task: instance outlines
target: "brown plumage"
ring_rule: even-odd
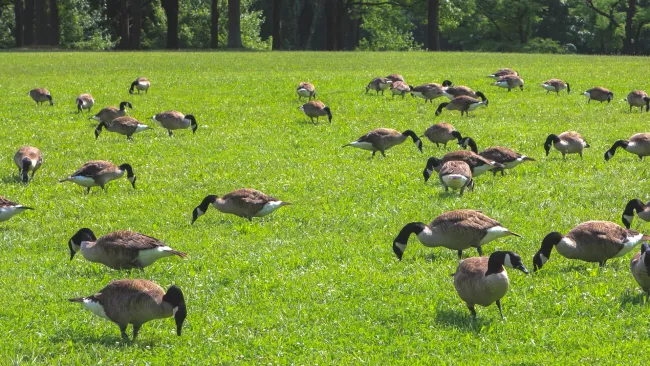
[[[411,88],[411,92],[412,96],[417,97],[423,98],[425,100],[425,104],[428,101],[432,103],[432,100],[437,98],[443,96],[445,90],[443,86],[439,84],[435,83],[430,83]]]
[[[102,122],[108,123],[117,118],[122,117],[126,115],[126,111],[125,107],[133,108],[130,102],[126,102],[122,101],[119,108],[111,106],[101,109],[96,115],[90,118]]]
[[[375,90],[377,94],[381,91],[382,95],[384,94],[384,90],[388,89],[392,83],[392,81],[386,78],[375,78],[367,85],[366,89],[366,93],[370,90]]]
[[[424,132],[423,136],[427,137],[429,140],[437,145],[443,144],[445,148],[448,142],[454,140],[459,140],[463,137],[461,135],[451,124],[442,122],[444,123],[437,123],[431,126]]]
[[[146,94],[147,93],[150,86],[150,82],[147,78],[143,77],[140,77],[133,81],[130,87],[129,93],[133,95],[133,91],[135,88],[138,92],[140,95],[140,91],[144,90]]]
[[[410,136],[417,148],[422,152],[422,145],[421,141],[413,131],[409,130],[402,132],[393,129],[385,128],[379,128],[371,131],[352,142],[342,146],[345,147],[350,146],[365,150],[372,151],[372,158],[378,150],[385,158],[385,151],[404,142]]]
[[[405,82],[405,79],[399,74],[392,74],[385,77],[385,79],[387,79],[393,82]]]
[[[87,228],[82,228],[69,240],[68,244],[70,251],[70,260],[72,260],[77,252],[81,252],[82,256],[88,261],[103,264],[108,267],[114,269],[126,269],[137,268],[141,269],[152,264],[158,259],[175,255],[181,257],[186,257],[187,254],[173,249],[157,239],[137,232],[125,231],[116,231],[105,235],[97,239],[92,231]]]
[[[262,217],[267,215],[284,206],[292,204],[289,202],[284,202],[257,190],[246,188],[242,188],[231,192],[221,197],[214,195],[209,195],[204,198],[200,205],[195,208],[193,212],[192,225],[201,215],[205,214],[211,203],[214,208],[223,213],[232,214],[252,221],[252,217]]]
[[[475,92],[470,88],[466,86],[454,86],[452,87],[448,87],[445,89],[443,94],[449,99],[451,100],[459,96],[468,96],[473,98],[478,99],[479,97],[476,92]]]
[[[317,123],[320,116],[327,116],[330,123],[332,122],[332,116],[330,108],[320,101],[314,100],[302,105],[300,108],[305,114],[306,116],[310,118],[312,123],[314,122],[315,117]]]
[[[455,151],[445,154],[441,160],[435,157],[430,157],[424,170],[423,175],[426,183],[434,171],[439,172],[443,164],[448,161],[460,160],[466,162],[472,170],[473,178],[493,169],[504,168],[504,165],[485,158],[471,151],[459,150],[460,151]]]
[[[95,101],[92,95],[90,94],[81,94],[76,98],[75,102],[77,106],[78,110],[78,113],[82,112],[85,109],[89,111],[91,110],[91,109],[94,105]]]
[[[168,133],[170,137],[173,135],[172,130],[183,129],[190,127],[192,128],[193,133],[195,133],[198,127],[196,120],[194,116],[190,114],[184,116],[181,112],[175,111],[166,111],[153,116],[153,119],[158,123],[164,128],[168,130]]]
[[[626,151],[636,155],[642,160],[646,156],[650,156],[650,133],[639,133],[632,136],[627,140],[620,140],[616,141],[612,147],[605,153],[605,159],[606,161],[612,158],[617,148],[622,148]]]
[[[567,89],[567,92],[569,95],[570,91],[570,85],[567,83],[559,79],[550,79],[541,84],[542,87],[547,90],[547,94],[552,91],[557,93],[555,94],[558,95],[561,90]]]
[[[392,98],[395,94],[403,96],[401,97],[403,98],[411,91],[411,87],[405,83],[401,81],[394,81],[391,85]]]
[[[544,144],[547,157],[549,154],[551,145],[561,152],[564,159],[566,154],[573,154],[578,153],[582,159],[582,152],[584,148],[588,148],[591,146],[586,141],[579,133],[572,131],[568,131],[558,135],[552,134],[548,136]]]
[[[641,90],[637,90],[629,93],[625,99],[628,103],[630,107],[630,112],[632,112],[632,107],[639,107],[641,112],[643,111],[643,107],[646,106],[646,112],[650,111],[650,98],[646,92]]]
[[[0,222],[6,221],[15,215],[23,212],[27,210],[33,210],[33,208],[22,205],[11,201],[0,195]]]
[[[122,177],[125,172],[134,189],[135,187],[136,178],[133,173],[133,170],[130,164],[123,164],[119,166],[107,161],[98,160],[94,161],[90,161],[86,163],[69,177],[59,181],[61,182],[70,181],[87,188],[87,192],[89,192],[91,187],[99,186],[105,191],[105,184],[111,181]]]
[[[494,176],[499,170],[504,175],[504,169],[513,169],[521,163],[525,161],[535,161],[535,159],[526,156],[518,153],[509,148],[498,146],[483,149],[483,151],[478,154],[480,155],[487,159],[504,165],[504,167],[492,169]],[[470,147],[471,151],[475,153],[478,153],[478,148],[473,138],[469,137],[466,137],[459,140],[458,144],[464,148]]]
[[[469,115],[469,111],[473,111],[479,107],[483,106],[487,107],[489,102],[485,97],[482,101],[468,96],[462,96],[456,97],[449,102],[441,103],[435,113],[436,116],[439,116],[442,112],[443,108],[449,110],[454,111],[452,110],[460,111],[461,115],[465,114]]]
[[[646,302],[650,297],[650,248],[647,243],[643,243],[640,252],[636,253],[631,260],[630,265],[630,269],[632,274],[636,281],[642,289],[646,294]]]
[[[590,89],[582,94],[588,96],[588,104],[592,99],[601,102],[607,101],[609,104],[613,98],[613,93],[607,89],[603,87],[595,87]]]
[[[31,177],[33,179],[35,172],[42,166],[43,160],[41,151],[38,148],[29,146],[23,146],[18,150],[14,156],[14,162],[18,168],[19,172],[18,174],[21,176],[23,182],[27,183],[29,180],[28,172],[31,171],[32,172]]]
[[[450,187],[453,189],[460,189],[460,196],[462,196],[466,187],[473,189],[474,185],[471,170],[468,164],[463,161],[454,160],[452,161],[445,162],[440,169],[439,176],[440,181],[447,192]]]
[[[498,80],[503,77],[508,75],[512,75],[519,76],[518,72],[515,71],[509,68],[504,68],[500,69],[487,77],[491,78],[495,80]]]
[[[31,98],[35,101],[37,105],[41,104],[44,102],[49,101],[50,107],[54,104],[50,93],[47,89],[43,88],[37,88],[33,89],[28,93]]]
[[[132,139],[132,135],[136,133],[141,132],[151,128],[148,126],[143,124],[135,118],[127,116],[122,116],[124,117],[119,117],[109,122],[102,122],[97,126],[95,130],[95,134],[96,138],[98,138],[103,128],[110,132],[113,132],[124,135],[130,140]]]
[[[301,82],[297,88],[296,91],[300,101],[302,97],[307,97],[310,101],[313,97],[315,100],[316,94],[315,88],[312,83],[305,82]]]
[[[497,80],[493,85],[504,88],[507,88],[509,92],[514,88],[519,87],[523,92],[524,88],[524,80],[520,77],[516,75],[506,75]]]
[[[141,279],[114,280],[94,295],[86,297],[69,299],[70,302],[78,302],[98,316],[111,320],[119,326],[122,338],[128,340],[126,329],[129,323],[133,325],[133,341],[137,338],[140,329],[143,324],[151,320],[174,317],[178,336],[181,336],[182,326],[187,314],[184,296],[181,290],[176,286],[170,286],[166,292],[158,285],[150,281]]]

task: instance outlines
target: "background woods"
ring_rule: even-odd
[[[237,48],[287,50],[475,50],[559,53],[567,52],[594,53],[650,54],[650,0],[456,0],[450,1],[428,0],[131,0],[0,0],[0,48],[56,46],[78,49]]]

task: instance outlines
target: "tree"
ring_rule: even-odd
[[[119,15],[120,39],[120,43],[119,47],[122,49],[130,49],[130,24],[128,4],[128,0],[121,0]]]
[[[25,0],[25,7],[23,19],[24,31],[24,45],[32,45],[34,42],[34,0]]]
[[[179,7],[179,0],[161,0],[161,3],[167,17],[167,49],[179,49],[178,27]]]
[[[242,48],[241,29],[241,0],[228,0],[228,48]]]
[[[49,36],[50,34],[49,44],[53,46],[58,46],[60,43],[61,33],[59,13],[58,0],[49,0],[50,6],[50,27]]]
[[[610,4],[606,11],[594,4],[594,0],[585,0],[586,6],[601,16],[605,17],[609,22],[609,28],[613,31],[621,26],[617,18],[617,14],[624,13],[625,21],[624,30],[625,34],[623,42],[623,53],[628,54],[633,54],[637,52],[639,42],[639,38],[642,29],[646,24],[650,23],[650,14],[647,12],[637,17],[637,8],[638,0],[618,0]]]
[[[48,25],[47,13],[46,4],[45,0],[34,0],[35,18],[35,24],[36,32],[35,36],[34,43],[40,45],[44,45],[49,44]]]
[[[142,14],[143,0],[131,0],[131,12],[132,19],[130,39],[130,45],[131,49],[141,49],[141,38],[142,18]]]
[[[277,50],[282,49],[282,44],[283,42],[281,34],[281,28],[282,24],[281,17],[282,12],[281,10],[282,0],[273,0],[272,5],[272,34],[273,40],[272,49]]]
[[[428,15],[427,34],[428,38],[427,47],[429,51],[440,51],[440,0],[428,0]]]
[[[14,35],[15,39],[15,47],[22,47],[23,45],[24,30],[23,19],[23,0],[16,0],[14,5],[15,23],[15,31]]]
[[[218,28],[219,17],[218,0],[211,0],[211,36],[210,47],[214,49],[218,49],[218,40],[219,26]]]

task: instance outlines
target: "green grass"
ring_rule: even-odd
[[[506,320],[502,321],[495,306],[479,309],[475,323],[455,292],[451,276],[458,262],[451,250],[424,248],[413,236],[401,262],[392,254],[392,241],[403,225],[414,220],[428,222],[444,211],[461,208],[478,208],[524,237],[500,239],[483,247],[487,255],[497,249],[518,251],[529,268],[544,235],[553,230],[564,232],[581,222],[594,219],[619,222],[625,203],[632,198],[648,199],[648,163],[620,149],[609,163],[602,156],[614,141],[648,130],[650,114],[630,113],[623,99],[633,89],[650,89],[642,71],[648,68],[648,58],[538,55],[436,53],[0,53],[0,137],[0,195],[37,209],[0,224],[2,256],[0,260],[0,350],[4,363],[81,364],[220,364],[527,364],[560,363],[619,364],[645,359],[648,337],[648,308],[628,268],[631,255],[608,261],[606,268],[565,259],[555,252],[542,271],[529,275],[510,270],[511,289],[502,301]],[[504,177],[480,176],[473,192],[445,194],[435,179],[424,185],[421,173],[427,158],[447,152],[425,140],[423,155],[409,141],[370,161],[368,151],[340,147],[379,126],[418,132],[439,121],[451,122],[462,134],[474,137],[480,148],[502,144],[539,160],[522,165]],[[94,293],[113,279],[146,277],[166,287],[177,283],[185,293],[189,312],[182,337],[176,337],[172,318],[146,323],[134,345],[120,341],[118,327],[65,300]],[[117,271],[77,258],[70,262],[67,241],[80,227],[91,227],[99,236],[119,228],[143,232],[189,254],[188,259],[166,258],[140,272]],[[92,92],[98,108],[130,100],[136,109],[129,114],[153,126],[151,115],[171,108],[195,115],[200,125],[196,135],[180,130],[170,139],[161,127],[135,135],[133,141],[106,131],[95,141],[92,121],[76,113],[75,96]],[[424,106],[420,100],[363,95],[370,78],[400,72],[412,85],[447,80],[485,92],[491,103],[468,118],[446,110],[438,119],[433,114],[442,98]],[[191,211],[206,194],[222,194],[248,186],[295,204],[252,222],[211,209],[191,227]],[[87,196],[80,186],[56,183],[92,158],[133,164],[139,187],[134,191],[125,179],[110,183],[106,193],[96,188]],[[301,80],[315,83],[319,98],[332,108],[333,123],[310,124],[298,108],[294,89]],[[555,149],[545,158],[542,145],[547,134],[578,130],[591,144],[583,160],[573,154],[564,161]],[[38,146],[44,153],[44,166],[29,185],[19,184],[12,156],[21,145]],[[516,68],[527,82],[525,92],[492,88],[485,76],[504,66]],[[601,84],[616,93],[612,104],[587,103],[582,91]],[[538,84],[554,76],[570,82],[573,94],[548,95]],[[48,87],[56,105],[37,107],[26,94],[33,87]],[[153,83],[147,95],[128,95],[128,86],[137,76],[147,76]],[[650,233],[650,227],[636,219],[632,227]]]

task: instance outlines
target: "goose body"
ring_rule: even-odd
[[[385,79],[387,79],[393,82],[394,83],[399,81],[400,82],[404,82],[405,84],[405,80],[402,75],[398,74],[391,74],[385,77]]]
[[[327,116],[330,123],[332,122],[332,116],[331,111],[329,107],[324,105],[321,101],[314,100],[310,101],[302,106],[300,108],[306,116],[310,118],[312,123],[314,122],[314,118],[316,118],[316,122],[318,122],[319,117]]]
[[[486,307],[495,302],[503,319],[503,315],[500,300],[504,297],[509,288],[509,279],[506,271],[504,267],[514,268],[528,274],[528,271],[523,264],[519,255],[513,252],[496,251],[488,257],[473,257],[462,260],[459,264],[454,275],[454,286],[460,298],[465,302],[467,307],[470,311],[473,318],[476,317],[475,305]]]
[[[151,118],[164,128],[168,130],[168,133],[170,137],[173,135],[172,130],[185,129],[191,127],[194,135],[198,127],[196,120],[194,116],[190,114],[188,115],[184,115],[180,112],[176,111],[168,111],[157,114]]]
[[[298,93],[299,100],[304,97],[307,97],[310,101],[313,97],[315,100],[316,94],[315,88],[312,83],[305,82],[301,82],[297,88],[296,91],[297,95]]]
[[[552,134],[548,136],[544,144],[544,148],[546,152],[546,156],[548,156],[550,151],[551,146],[562,153],[563,159],[568,154],[579,154],[582,159],[582,152],[584,148],[588,148],[591,146],[586,141],[579,133],[572,131],[562,132],[559,136]]]
[[[38,148],[29,146],[23,146],[18,150],[14,156],[14,162],[18,168],[20,177],[24,183],[28,182],[30,178],[28,174],[30,171],[32,172],[31,177],[33,179],[35,172],[42,166],[43,160],[41,151]]]
[[[140,77],[133,81],[130,87],[129,92],[131,94],[133,94],[134,89],[138,91],[138,94],[140,94],[140,91],[145,91],[145,93],[148,93],[148,90],[150,86],[150,82],[147,78],[143,77]]]
[[[391,85],[390,90],[391,88],[392,98],[396,95],[401,95],[403,99],[404,98],[406,94],[410,93],[412,89],[412,87],[401,81],[394,81]]]
[[[231,192],[221,197],[214,195],[209,195],[204,198],[200,205],[195,208],[193,212],[192,224],[201,216],[205,214],[211,203],[214,208],[223,213],[235,215],[252,221],[252,217],[263,217],[286,205],[290,205],[292,203],[279,200],[262,192],[253,189],[243,188]]]
[[[428,128],[423,135],[438,147],[441,143],[445,148],[449,141],[456,140],[460,141],[462,138],[461,134],[449,123],[436,123]]]
[[[377,95],[380,91],[381,92],[383,96],[385,90],[390,88],[392,81],[386,78],[375,78],[367,85],[366,90],[367,94],[369,90],[375,90]]]
[[[433,83],[424,84],[419,86],[413,87],[410,92],[413,97],[418,97],[424,99],[426,104],[427,100],[432,104],[432,100],[444,96],[445,88],[452,85],[451,81],[445,80],[441,86],[441,84]]]
[[[50,93],[47,89],[43,88],[37,88],[33,89],[28,93],[31,98],[35,101],[37,105],[42,105],[43,102],[49,102],[50,106],[53,106],[53,102],[52,97]]]
[[[547,90],[547,94],[550,92],[556,92],[556,95],[559,95],[559,92],[565,89],[567,90],[567,93],[570,93],[570,85],[567,83],[559,79],[550,79],[541,84],[542,87],[546,90]]]
[[[352,142],[343,146],[344,147],[350,146],[365,150],[372,151],[372,158],[378,150],[385,158],[385,151],[404,142],[410,136],[417,148],[422,152],[422,145],[421,141],[413,131],[409,130],[404,131],[403,133],[393,129],[385,128],[379,128],[371,131]]]
[[[457,251],[460,259],[462,251],[475,246],[480,256],[482,253],[481,246],[499,238],[510,235],[519,237],[519,235],[510,231],[504,227],[500,223],[477,210],[461,209],[443,213],[427,225],[420,222],[413,222],[404,226],[393,242],[393,250],[397,258],[401,260],[411,234],[415,234],[423,245],[427,247],[443,247]]]
[[[33,210],[33,208],[18,204],[9,200],[4,197],[0,196],[0,223],[8,220],[14,216],[27,210]]]
[[[642,220],[647,222],[650,221],[650,202],[644,203],[638,199],[633,199],[628,202],[624,211],[622,215],[622,221],[625,227],[629,229],[634,218],[635,210],[638,217]]]
[[[509,68],[503,68],[488,76],[490,78],[495,79],[493,80],[498,80],[505,76],[509,75],[513,75],[517,76],[520,75],[516,71]]]
[[[110,122],[102,122],[97,126],[95,130],[95,134],[96,138],[98,138],[103,128],[110,132],[114,132],[119,134],[124,135],[130,140],[133,134],[141,132],[145,130],[150,129],[150,127],[142,123],[136,119],[132,117],[127,116],[123,116],[115,119]]]
[[[524,80],[520,77],[516,75],[506,75],[497,80],[493,85],[503,88],[507,88],[509,92],[513,89],[519,87],[523,92],[524,84]]]
[[[460,111],[461,115],[465,114],[469,115],[469,112],[475,110],[479,107],[483,106],[488,107],[488,101],[483,94],[482,101],[468,96],[462,96],[456,97],[449,102],[441,103],[435,113],[436,116],[439,116],[442,112],[443,108],[451,111],[455,110]]]
[[[588,104],[591,100],[595,100],[601,102],[607,101],[609,104],[613,98],[614,94],[606,88],[602,87],[595,87],[590,89],[582,94],[588,97]]]
[[[85,109],[89,111],[91,110],[91,109],[94,105],[95,101],[92,95],[90,94],[82,94],[77,97],[75,102],[77,106],[78,110],[78,112],[82,112]]]
[[[109,123],[115,119],[119,117],[126,116],[126,107],[133,109],[133,107],[130,102],[122,101],[119,108],[111,106],[102,109],[94,116],[90,118],[100,122]]]
[[[91,187],[98,186],[105,190],[105,185],[110,181],[121,178],[125,172],[134,189],[136,180],[133,170],[130,164],[123,164],[119,166],[107,161],[97,160],[95,161],[89,161],[67,178],[60,180],[60,182],[69,181],[87,188],[87,192],[89,192]]]
[[[640,252],[636,253],[631,260],[630,265],[630,269],[633,276],[636,281],[644,292],[646,292],[646,301],[650,296],[650,248],[647,243],[643,243]]]
[[[475,99],[481,98],[482,99],[486,99],[484,94],[480,91],[474,92],[471,88],[464,86],[454,86],[445,88],[443,95],[447,97],[450,101],[457,97],[462,96],[467,96],[471,97]]]
[[[434,157],[430,157],[423,172],[425,183],[430,177],[434,171],[439,172],[443,164],[448,161],[458,160],[466,162],[471,167],[473,178],[493,169],[503,169],[505,165],[487,159],[471,151],[459,150],[460,151],[455,151],[445,154],[442,159]]]
[[[456,190],[460,189],[460,196],[462,196],[466,187],[473,189],[474,185],[471,170],[468,164],[463,161],[448,161],[443,164],[439,173],[439,178],[446,192],[450,188]]]
[[[518,153],[509,148],[498,146],[487,148],[480,152],[479,155],[488,160],[503,164],[505,169],[512,169],[525,161],[535,161],[535,159],[526,156]],[[471,151],[475,153],[478,153],[478,149],[475,141],[470,137],[466,137],[459,140],[458,144],[464,148],[470,147]],[[499,171],[504,175],[504,169],[493,169],[492,171],[494,175]]]
[[[185,301],[182,291],[176,286],[170,286],[166,292],[158,285],[151,281],[140,279],[127,279],[112,281],[97,293],[87,297],[69,299],[70,302],[77,302],[98,316],[110,320],[119,326],[122,338],[129,340],[125,330],[129,324],[133,324],[133,341],[137,338],[140,329],[143,324],[152,320],[174,317],[178,336],[181,336],[182,326],[187,314]]]
[[[597,262],[603,267],[607,260],[627,254],[643,241],[650,240],[650,236],[645,235],[633,230],[623,228],[613,222],[603,221],[587,221],[573,228],[564,236],[557,232],[548,233],[543,240],[540,248],[533,258],[533,262],[536,270],[542,267],[549,260],[553,247],[565,258],[581,260],[587,262]]]
[[[620,140],[616,141],[612,147],[605,153],[605,159],[606,161],[610,159],[614,156],[616,149],[620,147],[626,151],[636,155],[642,160],[646,156],[650,156],[650,133],[639,133],[632,136],[627,140]]]
[[[633,107],[639,107],[641,112],[643,112],[643,107],[646,106],[646,112],[650,111],[650,98],[646,92],[641,90],[637,90],[629,93],[625,99],[628,103],[630,107],[630,113]]]

